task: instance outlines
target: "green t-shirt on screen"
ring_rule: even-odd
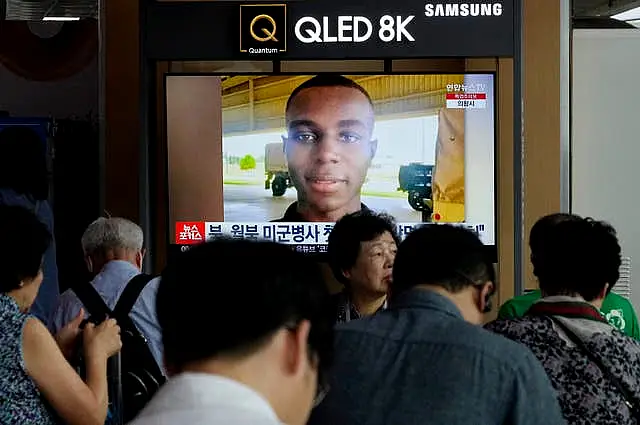
[[[627,299],[612,292],[604,299],[601,312],[609,323],[631,337],[640,340],[640,330],[637,317],[633,307]],[[537,300],[541,298],[541,294],[540,290],[534,290],[523,295],[515,297],[503,304],[500,309],[498,314],[498,318],[503,319],[522,317]]]

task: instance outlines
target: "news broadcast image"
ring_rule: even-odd
[[[218,79],[220,91],[211,95],[220,97],[222,124],[220,145],[221,171],[222,217],[174,217],[176,244],[186,245],[222,234],[275,240],[296,245],[323,246],[334,221],[317,219],[313,212],[306,216],[295,213],[298,200],[323,211],[355,200],[372,210],[389,213],[397,220],[402,237],[420,223],[458,223],[477,231],[487,245],[494,245],[495,179],[494,75],[490,74],[444,75],[366,75],[344,76],[363,89],[339,87],[314,87],[300,91],[288,104],[291,93],[314,75],[211,75],[205,77]],[[180,188],[170,184],[170,200]],[[174,161],[169,157],[169,174]]]

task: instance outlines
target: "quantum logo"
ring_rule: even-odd
[[[254,54],[275,54],[286,52],[287,44],[286,29],[287,13],[285,4],[256,4],[254,5],[240,5],[240,51],[245,53]]]
[[[256,41],[261,42],[265,42],[271,40],[277,42],[279,41],[275,36],[277,29],[277,24],[274,18],[268,15],[264,14],[260,14],[253,18],[249,26],[249,30],[251,35]],[[259,29],[267,36],[260,36],[256,34],[256,30],[257,24],[262,20],[266,20],[270,24],[271,28],[269,29],[262,27]]]

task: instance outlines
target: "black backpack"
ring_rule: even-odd
[[[111,376],[115,376],[115,382],[110,382],[110,414],[114,416],[115,423],[131,421],[150,400],[166,379],[151,352],[146,339],[139,331],[129,316],[131,311],[144,287],[152,280],[152,276],[145,274],[141,274],[136,276],[127,283],[113,310],[109,308],[92,284],[77,285],[73,290],[85,307],[90,316],[87,320],[97,325],[108,317],[116,320],[121,329],[122,349],[119,355],[111,359],[109,365],[109,372]]]

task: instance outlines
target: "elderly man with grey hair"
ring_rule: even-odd
[[[87,267],[94,277],[91,283],[110,309],[113,309],[128,283],[135,277],[141,274],[144,253],[143,242],[144,236],[140,226],[124,218],[113,217],[109,218],[99,218],[88,226],[83,235],[81,241]],[[154,278],[145,285],[131,310],[130,317],[141,334],[147,339],[152,354],[162,369],[162,348],[161,333],[157,320],[155,302],[159,278]],[[70,288],[61,295],[53,320],[53,327],[56,332],[84,311],[85,318],[89,316],[81,301]]]

